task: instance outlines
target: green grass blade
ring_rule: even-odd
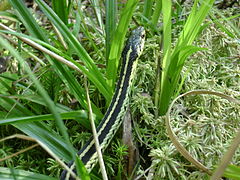
[[[100,4],[99,0],[91,0],[91,1],[94,11],[96,15],[96,17],[100,28],[104,33],[104,27],[101,13]]]
[[[58,179],[49,176],[41,175],[43,174],[34,173],[27,171],[14,169],[8,168],[0,167],[0,179],[3,180],[12,180],[17,179],[21,180],[19,179],[28,180],[56,180]]]
[[[228,165],[228,166],[224,172],[224,175],[223,176],[232,180],[240,180],[240,167],[235,165]]]
[[[26,27],[31,35],[44,41],[47,41],[47,39],[43,32],[42,32],[40,27],[25,6],[23,1],[21,1],[9,0],[9,1],[14,8],[15,9],[22,14],[19,17]]]
[[[15,93],[12,83],[12,80],[7,78],[4,77],[6,77],[13,76],[11,77],[15,77],[18,75],[14,74],[13,75],[7,72],[3,73],[6,75],[4,76],[0,75],[0,89],[1,87],[0,93],[3,94],[7,92],[14,93]]]
[[[2,18],[5,19],[3,18],[16,22],[20,22],[18,18],[15,14],[5,11],[0,11],[0,18]]]
[[[81,168],[77,169],[77,173],[80,177],[82,180],[91,180],[90,176],[82,161],[80,159],[78,155],[76,158],[76,162],[78,166],[79,167]]]
[[[19,62],[22,68],[24,68],[27,73],[32,81],[33,81],[39,93],[40,94],[47,105],[49,109],[53,115],[56,121],[56,123],[60,131],[68,145],[68,147],[72,154],[73,157],[74,155],[74,151],[69,139],[67,132],[66,132],[64,124],[59,113],[58,113],[53,101],[50,98],[45,90],[42,86],[38,79],[35,76],[29,67],[24,60],[14,48],[5,40],[0,36],[0,44],[1,46],[6,48]],[[39,140],[42,141],[42,140],[43,139]],[[35,132],[34,130],[33,132]]]
[[[71,161],[73,159],[72,154],[73,156],[72,150],[74,151],[74,156],[76,151],[77,150],[73,149],[71,150],[69,144],[57,133],[51,128],[44,123],[42,122],[33,122],[31,123],[17,123],[13,125],[13,126],[17,128],[29,136],[35,139],[36,140],[40,141],[44,144],[56,155],[60,158],[67,162]]]
[[[191,13],[188,18],[183,30],[179,38],[179,41],[177,42],[180,44],[175,47],[182,45],[182,44],[186,45],[190,45],[194,40],[196,36],[199,32],[199,28],[200,28],[203,21],[207,15],[212,6],[214,2],[214,0],[204,0],[199,8],[197,8],[197,1],[195,1],[195,3],[192,9]]]
[[[234,25],[230,20],[235,18],[239,18],[240,14],[238,13],[235,15],[231,17],[227,17],[222,14],[219,10],[215,10],[214,12],[216,12],[220,17],[221,15],[221,20],[223,20],[227,22],[228,22],[228,24],[234,32],[234,35],[238,37],[239,39],[240,37],[240,31],[237,25],[236,24]]]
[[[47,60],[51,63],[56,70],[60,77],[69,89],[75,96],[82,106],[87,109],[87,105],[85,101],[86,97],[85,96],[85,92],[81,86],[77,81],[74,76],[69,69],[65,67],[59,62],[54,59],[49,58],[49,56],[45,56]],[[32,16],[29,11],[24,4],[19,1],[11,1],[18,13],[19,19],[25,19],[27,20],[23,21],[24,24],[27,28],[31,35],[47,43],[48,43],[48,40],[35,20]],[[94,112],[97,116],[101,117],[102,115],[101,111],[94,105],[92,107]],[[110,94],[108,97],[110,102]],[[39,31],[35,31],[36,28]],[[54,12],[55,16],[58,16],[55,14]]]
[[[77,12],[76,10],[77,14],[76,12],[75,22],[73,26],[72,34],[76,37],[78,37],[79,32],[80,34],[81,24],[82,26],[81,17],[82,19],[81,12],[82,14],[81,8],[81,4],[78,0],[77,5]]]
[[[169,53],[170,49],[169,41],[169,37],[164,37],[164,57],[162,66],[163,70],[161,82],[160,103],[159,105],[160,115],[164,115],[166,112],[170,101],[172,96],[174,96],[174,91],[176,90],[180,74],[185,61],[188,56],[200,49],[196,49],[190,46],[201,30],[201,25],[208,13],[213,4],[214,0],[205,0],[201,2],[201,6],[198,6],[198,1],[195,1],[194,5],[181,33],[178,39],[178,41],[172,53]],[[167,12],[165,12],[166,1],[163,5],[163,14]],[[168,32],[167,27],[164,27],[164,32]],[[165,19],[165,15],[162,15],[165,20],[168,16]],[[164,26],[166,25],[164,22]],[[170,21],[165,21],[168,22]]]
[[[239,28],[230,21],[230,20],[235,19],[240,17],[240,14],[239,13],[233,16],[227,17],[222,14],[219,10],[215,10],[214,12],[215,12],[220,16],[221,16],[220,20],[219,18],[215,18],[213,17],[213,13],[210,14],[213,19],[214,19],[213,21],[221,30],[227,34],[232,38],[240,38],[240,32]],[[233,31],[232,33],[229,29],[227,29],[229,28],[222,25],[222,21],[226,21],[229,26],[230,26]]]
[[[152,12],[153,0],[145,0],[144,2],[144,6],[143,15],[149,20],[151,20],[152,14]]]
[[[68,23],[68,14],[67,1],[65,0],[52,0],[52,7],[55,12],[63,22],[67,25]]]
[[[128,27],[134,11],[137,5],[139,0],[130,0],[132,1],[127,1],[125,8],[122,10],[120,18],[119,23],[115,32],[113,36],[109,57],[107,64],[107,81],[109,85],[109,86],[114,87],[111,89],[114,89],[117,75],[117,70],[119,65],[119,61],[120,59],[123,46],[125,38],[126,32],[127,34]]]
[[[28,115],[32,115],[32,113],[25,107],[20,103],[17,101],[12,99],[1,97],[0,100],[0,104],[1,110],[7,112],[7,113],[4,118],[8,117],[21,116]],[[26,114],[27,113],[29,114]]]
[[[76,17],[76,22],[74,25],[73,31],[72,31],[75,37],[78,37],[78,33],[79,35],[81,29],[81,33],[83,33],[86,37],[86,39],[90,42],[90,46],[92,46],[93,47],[95,52],[99,52],[98,54],[100,55],[99,59],[105,59],[105,58],[100,51],[101,51],[94,41],[95,37],[91,32],[93,31],[91,30],[95,31],[95,32],[98,36],[103,37],[102,33],[97,26],[96,26],[94,21],[92,17],[90,19],[91,24],[88,23],[90,22],[86,22],[85,14],[85,11],[82,11],[82,4],[79,2],[78,1]]]
[[[171,23],[172,25],[171,18],[171,9],[172,5],[171,1],[168,0],[164,2],[162,7],[163,17],[163,45],[164,43],[163,50],[164,56],[162,64],[162,68],[165,69],[167,68],[170,62],[171,46]],[[163,71],[162,77],[164,77],[165,73],[165,71]]]
[[[152,20],[152,25],[156,28],[157,27],[158,19],[159,19],[162,8],[162,1],[164,0],[156,0],[155,5],[155,9],[153,13]]]
[[[98,69],[89,55],[86,51],[81,45],[75,37],[70,31],[67,27],[59,18],[53,11],[53,10],[46,5],[42,0],[35,0],[43,11],[63,35],[65,39],[74,49],[77,54],[84,63],[89,72],[95,76],[95,80],[90,77],[89,78],[91,81],[94,80],[93,82],[109,103],[112,95],[112,92],[108,90],[111,89],[107,84],[103,76]],[[97,79],[98,83],[95,82]]]
[[[54,120],[54,118],[52,114],[47,114],[43,115],[38,115],[22,117],[18,117],[6,119],[0,119],[0,125],[14,124],[17,123],[27,123],[37,121]],[[88,129],[90,129],[90,125],[88,122],[88,117],[87,112],[82,110],[83,111],[75,111],[60,113],[62,119],[71,119],[78,120],[78,122]]]
[[[14,114],[20,115],[22,114],[29,115],[33,115],[31,111],[17,100],[4,97],[1,97],[0,100],[2,108],[7,110],[9,114],[13,115]],[[3,102],[4,101],[6,102]]]
[[[116,27],[117,15],[117,0],[107,0],[105,1],[106,3],[106,23],[105,27],[106,37],[106,43],[105,41],[106,47],[106,59],[108,59],[110,51],[111,44],[112,38],[113,40],[113,35],[115,31]]]

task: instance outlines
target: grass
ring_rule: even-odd
[[[90,136],[90,124],[88,120],[88,108],[84,86],[84,76],[88,77],[91,102],[95,123],[99,122],[109,103],[114,90],[122,49],[129,30],[139,25],[144,26],[147,31],[147,37],[143,54],[140,60],[131,99],[131,106],[134,128],[134,141],[138,143],[139,155],[139,167],[134,170],[138,177],[146,177],[156,179],[208,179],[208,175],[200,171],[182,157],[172,144],[167,134],[163,116],[158,116],[165,114],[169,104],[178,94],[197,89],[215,90],[239,98],[239,41],[239,11],[234,8],[220,10],[211,7],[213,1],[206,0],[192,4],[185,2],[184,4],[149,0],[143,1],[133,0],[121,5],[116,1],[103,1],[92,0],[89,6],[86,1],[77,4],[71,0],[61,17],[57,17],[59,5],[54,6],[55,13],[41,0],[35,0],[44,13],[32,15],[21,1],[10,1],[10,3],[15,10],[8,13],[0,13],[1,22],[17,32],[8,33],[1,30],[0,43],[0,53],[3,57],[8,56],[16,60],[16,65],[9,63],[8,71],[0,75],[0,126],[2,138],[15,134],[24,133],[37,141],[49,153],[42,153],[43,149],[38,147],[7,160],[1,162],[0,179],[19,177],[43,179],[51,178],[55,180],[59,176],[61,168],[57,161],[62,160],[67,162],[74,158],[82,174],[89,178],[82,165],[75,156],[74,151],[81,148]],[[216,168],[220,158],[227,149],[238,128],[239,106],[227,103],[222,99],[209,96],[189,96],[178,100],[171,115],[173,119],[172,125],[180,140],[191,154],[211,170]],[[110,178],[117,174],[119,179],[132,176],[127,174],[125,156],[127,152],[126,148],[118,139],[120,132],[103,155],[107,173]],[[10,139],[1,144],[0,157],[5,157],[34,145],[26,140]],[[239,157],[240,152],[236,151],[231,163],[236,166],[229,166],[225,173],[226,177],[237,178]],[[74,64],[75,70],[60,61],[58,57],[48,53],[45,48]],[[92,179],[99,179],[98,165],[90,175]],[[36,44],[31,46],[26,44],[23,38],[28,38]],[[5,40],[10,38],[15,44],[10,45]],[[48,17],[48,21],[41,21],[41,17]],[[41,47],[41,51],[36,51],[37,44]],[[14,12],[18,11],[17,18]],[[150,9],[155,6],[155,10]]]

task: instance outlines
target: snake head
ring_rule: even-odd
[[[131,60],[136,60],[141,54],[143,50],[145,39],[146,34],[144,28],[140,26],[141,27],[138,27],[131,32],[131,34],[128,39],[125,47],[122,54],[123,58],[125,58],[126,59],[129,54]]]

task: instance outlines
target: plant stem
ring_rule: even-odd
[[[150,18],[152,14],[152,10],[153,0],[145,0],[144,3],[144,10],[143,14],[146,18],[150,20]]]
[[[93,115],[91,105],[89,94],[88,88],[87,85],[87,80],[85,75],[84,77],[84,84],[86,92],[87,101],[89,112],[89,116],[92,129],[93,132],[93,136],[95,144],[96,149],[98,156],[100,167],[103,179],[104,180],[108,180],[108,179],[107,175],[106,170],[103,159],[101,149],[99,142],[98,136],[95,125],[93,118]]]
[[[116,28],[116,24],[117,10],[117,1],[115,0],[106,0],[106,23],[105,27],[106,35],[106,43],[105,41],[106,47],[106,60],[108,59],[111,45],[112,37],[113,39],[113,34]]]
[[[155,28],[157,26],[158,20],[159,19],[162,8],[162,0],[156,0],[155,9],[153,13],[152,20],[152,24]]]

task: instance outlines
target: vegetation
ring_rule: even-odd
[[[204,0],[187,1],[133,0],[123,1],[111,0],[101,1],[97,0],[67,1],[52,0],[46,3],[42,0],[36,0],[29,5],[29,1],[1,0],[0,18],[0,148],[0,179],[57,179],[65,163],[74,159],[82,179],[102,179],[98,164],[89,175],[75,154],[76,150],[81,148],[91,135],[91,129],[88,112],[93,110],[95,124],[99,123],[111,100],[118,77],[118,70],[121,63],[121,53],[129,30],[141,25],[147,30],[147,36],[143,54],[139,61],[134,85],[132,89],[130,106],[133,124],[133,140],[139,153],[136,167],[131,171],[127,166],[127,159],[134,158],[127,154],[129,147],[122,143],[120,130],[103,155],[107,173],[110,179],[138,179],[142,178],[155,179],[209,179],[212,173],[218,166],[220,159],[228,149],[239,127],[240,106],[237,100],[231,103],[220,97],[205,95],[183,96],[173,106],[170,115],[172,120],[171,124],[181,143],[192,156],[206,166],[210,173],[203,172],[182,156],[172,143],[166,130],[165,117],[170,103],[180,94],[196,89],[214,90],[233,97],[239,100],[240,84],[240,63],[239,58],[240,40],[240,14],[238,2],[228,4],[224,1]],[[231,163],[224,172],[224,176],[233,179],[240,179],[239,149],[232,158]],[[89,109],[87,98],[87,92],[84,86],[86,76],[88,80],[88,89],[91,101],[91,108]]]

